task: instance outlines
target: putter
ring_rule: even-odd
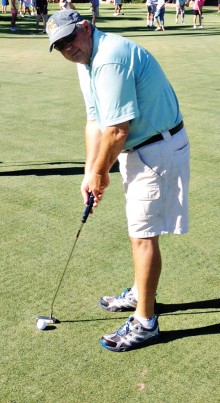
[[[53,311],[54,303],[61,285],[65,274],[72,256],[76,244],[80,234],[83,227],[83,224],[86,223],[88,217],[91,210],[93,206],[94,198],[94,197],[92,193],[90,191],[88,204],[85,209],[82,216],[81,223],[80,227],[76,235],[76,237],[71,251],[65,267],[59,283],[52,300],[51,307],[51,312],[49,317],[47,316],[39,316],[35,319],[38,321],[40,319],[44,320],[46,324],[50,324],[59,323],[61,322],[53,316]]]

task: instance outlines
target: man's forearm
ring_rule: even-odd
[[[86,158],[85,175],[89,174],[97,158],[99,151],[101,139],[101,133],[99,129],[98,125],[96,121],[87,121],[86,127],[85,130],[86,153]]]
[[[108,173],[114,163],[117,159],[118,156],[124,147],[125,142],[128,134],[129,126],[129,122],[124,123],[116,126],[108,127],[105,130],[102,134],[100,143],[99,152],[95,161],[93,168],[93,172],[100,175]]]
[[[101,133],[98,129],[96,122],[88,122],[86,128],[86,143],[87,155],[85,171],[85,176],[81,186],[81,191],[86,204],[88,200],[88,192],[92,190],[94,197],[94,203],[93,205],[95,208],[102,198],[105,190],[110,185],[109,173],[110,169],[116,160],[123,148],[129,131],[129,121],[116,126],[108,127]]]

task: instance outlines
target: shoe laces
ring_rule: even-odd
[[[132,289],[130,288],[126,288],[120,295],[115,298],[121,299],[125,297],[127,293]]]
[[[129,317],[128,319],[123,326],[122,326],[115,332],[120,336],[122,336],[130,332],[130,324],[133,319],[133,317]]]

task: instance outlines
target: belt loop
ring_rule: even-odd
[[[161,133],[163,137],[164,141],[168,142],[168,140],[169,142],[172,137],[169,131],[165,131]]]

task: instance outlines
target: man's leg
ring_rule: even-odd
[[[196,28],[196,19],[197,17],[195,13],[193,16],[193,20],[194,28]]]
[[[46,27],[48,19],[48,14],[45,14],[42,16],[44,27],[43,33],[46,33]]]
[[[184,19],[185,13],[184,5],[181,9],[181,22],[184,23]]]
[[[16,30],[16,23],[17,17],[17,13],[12,13],[11,16],[11,30]]]
[[[159,335],[159,328],[157,318],[154,314],[154,309],[155,295],[161,271],[161,258],[158,241],[160,237],[156,236],[157,237],[139,239],[135,238],[131,238],[132,247],[135,269],[135,285],[138,290],[138,298],[137,307],[134,316],[131,316],[120,329],[113,333],[105,335],[101,338],[100,343],[103,347],[111,351],[124,351],[139,347],[146,343],[148,344],[155,341]]]
[[[38,32],[39,28],[39,23],[41,19],[41,16],[37,14],[36,17],[36,29]]]
[[[179,10],[179,6],[176,6],[176,23],[178,23]]]
[[[160,276],[161,270],[161,256],[159,246],[159,238],[157,235],[156,237],[141,239],[133,238],[131,239],[135,270],[135,284],[134,284],[138,291],[138,299],[136,311],[136,314],[144,318],[151,318],[154,314],[154,310],[155,296]]]

